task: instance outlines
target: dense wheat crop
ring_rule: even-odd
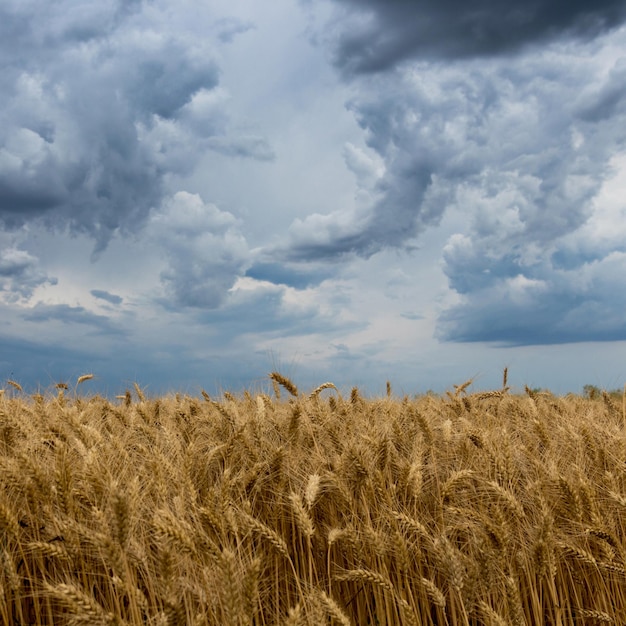
[[[394,398],[364,399],[356,389],[344,399],[330,383],[304,395],[287,379],[273,373],[274,393],[264,395],[145,398],[139,387],[118,401],[76,395],[62,388],[55,395],[28,397],[15,382],[0,399],[0,624],[53,624],[378,625],[541,625],[626,624],[626,427],[623,406],[607,395],[596,399],[533,393],[514,395],[506,389],[473,395],[465,384],[443,397]]]

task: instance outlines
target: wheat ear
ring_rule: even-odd
[[[104,610],[95,600],[73,585],[65,584],[51,585],[44,582],[44,587],[48,592],[67,604],[77,612],[76,616],[82,621],[86,621],[91,624],[108,624],[113,622],[113,616],[105,614]]]
[[[298,390],[295,384],[288,378],[284,376],[277,372],[273,372],[269,375],[270,379],[288,391],[292,396],[297,397],[298,395]]]

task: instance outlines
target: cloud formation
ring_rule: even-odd
[[[38,303],[29,310],[23,313],[23,317],[26,321],[40,323],[55,321],[70,325],[77,324],[94,328],[98,334],[105,335],[123,335],[127,334],[122,328],[118,326],[107,317],[93,313],[80,306],[72,306],[65,304],[49,305],[51,304]]]
[[[0,292],[5,302],[14,303],[23,300],[27,300],[32,296],[35,289],[44,284],[55,285],[58,281],[53,277],[49,277],[41,268],[37,258],[14,244],[10,244],[0,251]]]
[[[409,249],[419,244],[419,235],[439,224],[450,208],[466,216],[467,230],[451,237],[443,251],[443,270],[461,302],[442,316],[437,333],[442,340],[538,343],[626,338],[626,325],[617,314],[622,303],[611,295],[621,279],[614,269],[620,262],[623,243],[589,240],[583,252],[580,245],[587,223],[605,223],[606,217],[595,200],[611,174],[613,158],[626,144],[626,58],[621,53],[626,42],[626,29],[600,35],[621,20],[622,7],[608,2],[589,13],[579,4],[542,18],[545,3],[532,8],[539,23],[529,41],[549,36],[554,43],[513,56],[473,59],[479,48],[470,50],[471,38],[460,45],[469,46],[454,62],[414,61],[393,69],[374,42],[369,50],[379,58],[385,71],[352,81],[354,95],[348,105],[363,130],[369,153],[348,148],[344,154],[347,167],[355,173],[359,188],[355,209],[316,214],[293,221],[287,242],[269,251],[279,260],[301,266],[355,256],[366,258],[388,248]],[[401,17],[417,16],[414,3],[365,3],[389,28],[376,21],[376,32],[392,40],[402,39]],[[609,292],[582,286],[576,275],[584,269],[592,285],[613,285]],[[592,43],[571,45],[569,35],[597,36]],[[448,2],[445,15],[456,15]],[[486,16],[485,28],[489,30],[491,17]],[[506,52],[496,46],[493,53]]]
[[[111,293],[104,290],[94,289],[90,291],[90,292],[93,297],[97,299],[103,300],[111,304],[116,305],[120,305],[123,301],[122,297]]]
[[[185,192],[179,192],[164,201],[162,207],[154,212],[146,229],[146,234],[161,251],[167,265],[160,275],[166,294],[166,302],[169,306],[213,309],[219,306],[238,277],[244,274],[248,260],[248,248],[235,217],[228,212],[219,210],[215,205],[204,203],[198,195]]]
[[[565,37],[585,41],[622,24],[626,18],[626,8],[622,0],[602,0],[591,4],[583,0],[572,1],[564,0],[529,0],[521,3],[517,0],[481,0],[470,2],[459,0],[335,0],[336,4],[345,9],[344,19],[340,19],[334,29],[334,63],[347,75],[385,71],[408,59],[461,59],[482,56],[492,56],[515,52],[536,43],[545,43]]]
[[[589,216],[588,202],[598,190],[608,169],[610,159],[624,137],[620,124],[624,111],[623,101],[614,98],[623,81],[622,61],[616,60],[608,73],[591,54],[574,54],[567,48],[511,61],[473,62],[449,66],[422,64],[365,82],[349,104],[365,134],[367,143],[378,159],[368,166],[369,192],[355,213],[341,211],[294,221],[287,257],[313,259],[355,253],[366,257],[384,248],[404,246],[426,228],[438,224],[444,212],[465,189],[482,187],[487,198],[499,190],[500,198],[525,202],[519,218],[523,223],[520,241],[528,236],[547,239],[580,227]],[[355,170],[354,153],[347,153],[348,166]],[[590,111],[605,110],[604,116],[590,116]],[[610,116],[607,111],[607,99],[611,103]]]
[[[225,99],[212,96],[219,83],[219,70],[210,39],[164,27],[167,13],[138,1],[113,1],[87,4],[73,0],[54,2],[4,3],[0,9],[0,53],[5,61],[0,86],[0,223],[11,230],[37,218],[54,230],[88,234],[95,239],[100,251],[116,233],[132,233],[142,226],[152,208],[157,208],[168,193],[165,182],[170,175],[191,172],[203,150],[216,150],[223,154],[263,160],[273,159],[273,151],[264,137],[232,132]],[[235,20],[217,27],[221,37],[231,38],[248,28]]]

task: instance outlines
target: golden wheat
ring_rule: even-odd
[[[610,398],[559,397],[529,390],[519,397],[510,391],[507,369],[500,390],[467,395],[465,383],[445,396],[393,397],[390,383],[384,398],[367,399],[356,387],[346,400],[330,382],[302,395],[293,382],[275,372],[268,381],[278,389],[274,400],[265,393],[224,394],[218,402],[202,391],[198,398],[180,394],[151,399],[136,385],[117,401],[62,393],[64,386],[30,396],[8,381],[19,394],[4,394],[0,403],[0,623],[69,624],[296,624],[461,625],[623,623],[626,612],[626,485],[622,409]],[[325,388],[336,391],[325,402],[320,395]]]

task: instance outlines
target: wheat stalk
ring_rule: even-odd
[[[152,522],[153,527],[158,536],[172,540],[180,548],[194,555],[197,553],[196,545],[192,538],[191,530],[185,527],[180,520],[178,520],[167,511],[157,511]]]
[[[427,595],[433,604],[445,610],[446,600],[445,596],[441,590],[431,581],[427,578],[421,577],[420,580],[422,586]]]
[[[478,603],[478,606],[481,612],[489,621],[489,626],[508,626],[506,620],[502,617],[492,608],[484,601],[480,600]]]
[[[587,620],[590,620],[594,622],[613,624],[615,623],[614,619],[610,615],[605,612],[596,610],[588,609],[577,609],[576,613]]]
[[[237,511],[238,516],[247,528],[266,540],[274,547],[276,551],[287,559],[290,558],[287,545],[284,539],[275,531],[256,518],[242,511]]]
[[[514,626],[526,626],[526,621],[521,600],[518,583],[516,579],[511,576],[507,576],[505,579],[506,594],[509,610]]]
[[[455,392],[454,397],[457,397],[462,393],[473,383],[474,379],[472,378],[459,385],[454,385]]]
[[[358,569],[350,570],[335,576],[335,579],[341,581],[360,582],[365,581],[395,594],[395,590],[390,580],[383,575],[371,570],[360,568]]]
[[[0,501],[0,530],[5,531],[16,538],[19,533],[19,526],[17,518],[11,506],[4,502]]]
[[[298,390],[295,384],[288,378],[284,376],[277,372],[272,372],[269,376],[271,380],[281,386],[293,396],[296,397],[299,395]],[[276,396],[279,397],[279,395]]]
[[[432,538],[427,528],[418,521],[403,513],[395,511],[392,511],[393,517],[404,527],[408,530],[415,533],[422,538],[429,540],[433,539]]]
[[[315,532],[313,521],[306,509],[299,494],[293,492],[289,494],[289,499],[298,527],[304,536],[309,540],[312,538]]]
[[[84,382],[91,380],[94,378],[94,374],[85,374],[78,377],[76,385],[78,386]]]
[[[7,384],[11,386],[17,390],[21,392],[23,392],[23,389],[20,384],[13,380],[7,380]]]
[[[318,591],[317,596],[328,615],[343,626],[351,626],[352,622],[335,600],[322,591]]]
[[[305,490],[304,499],[307,506],[309,510],[312,509],[320,492],[321,478],[319,474],[315,473],[309,476]]]
[[[470,469],[464,469],[453,472],[444,484],[441,490],[441,496],[444,503],[446,503],[449,499],[451,494],[457,485],[475,476],[475,471]]]
[[[304,617],[302,613],[302,608],[300,602],[293,607],[288,608],[288,614],[287,618],[284,623],[284,626],[303,626],[304,622]]]
[[[239,624],[240,610],[243,605],[239,587],[235,553],[226,548],[222,550],[221,568],[224,575],[222,579],[223,598],[224,600],[223,606],[225,621],[226,624],[233,625]]]
[[[22,583],[13,559],[3,546],[0,556],[2,561],[2,568],[5,579],[8,583],[8,588],[14,592],[18,592]]]
[[[61,560],[68,560],[70,556],[66,548],[59,543],[46,542],[42,541],[33,541],[26,544],[26,549],[44,556]]]
[[[262,562],[261,558],[255,558],[251,563],[244,577],[242,584],[242,596],[245,614],[250,618],[250,623],[253,623],[255,614],[259,600],[259,585]]]
[[[339,393],[337,387],[331,382],[325,382],[317,387],[309,396],[310,399],[314,399],[318,397],[321,392],[326,389],[330,388],[334,389],[337,393]]]
[[[76,612],[76,617],[91,624],[108,624],[114,621],[112,615],[107,615],[102,607],[91,597],[74,585],[64,584],[51,585],[44,582],[44,589],[49,593],[64,602]]]

